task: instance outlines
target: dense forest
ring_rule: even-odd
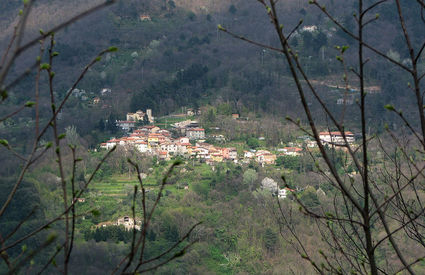
[[[358,191],[370,171],[370,181],[377,197],[369,196],[375,204],[368,213],[385,209],[388,225],[383,217],[366,219],[374,241],[373,259],[382,274],[405,272],[421,274],[425,271],[423,231],[424,226],[423,143],[417,111],[417,99],[411,95],[414,88],[422,89],[425,70],[423,9],[415,1],[318,1],[312,1],[290,0],[278,4],[276,12],[260,4],[269,1],[223,0],[119,0],[69,24],[52,35],[44,32],[104,1],[29,1],[32,9],[27,19],[22,45],[41,35],[42,39],[20,55],[2,76],[10,42],[14,37],[14,27],[25,15],[28,1],[7,0],[0,3],[0,72],[0,250],[0,273],[39,273],[99,274],[109,272],[125,272],[126,268],[159,274],[332,274],[367,274],[372,261],[368,253],[362,254],[362,234],[357,231],[355,208],[363,208],[369,195]],[[209,164],[197,156],[186,158],[174,155],[168,160],[117,145],[110,153],[100,147],[101,142],[131,134],[115,125],[117,120],[126,120],[126,113],[152,109],[158,126],[178,137],[171,124],[186,119],[195,120],[205,131],[207,144],[233,148],[241,158],[248,152],[269,150],[278,155],[273,164],[265,165],[255,160]],[[341,151],[331,143],[325,146],[308,146],[315,139],[310,111],[319,130],[353,131],[354,145],[346,141]],[[308,77],[294,82],[293,67],[285,61],[281,42],[268,16],[279,18],[295,61],[299,61]],[[360,43],[347,33],[358,31],[358,2],[370,6],[377,3]],[[133,218],[135,224],[145,224],[147,209],[153,209],[148,226],[129,231],[119,220]],[[364,49],[364,69],[359,78],[358,51],[362,44],[373,47]],[[412,57],[411,48],[420,50],[414,63],[416,82],[409,75]],[[281,150],[298,147],[303,154],[286,155]],[[305,102],[298,96],[302,87],[318,92],[306,94]],[[141,236],[142,252],[134,250],[136,237]],[[341,129],[329,114],[341,115]],[[277,190],[291,190],[282,200]],[[399,9],[403,11],[405,25],[400,26]],[[90,62],[77,86],[73,83]],[[72,234],[67,223],[72,209]],[[47,126],[40,138],[38,124]],[[352,228],[340,226],[350,218]],[[186,115],[187,109],[199,111],[193,115]],[[400,247],[394,249],[393,234]],[[407,266],[399,252],[412,264]],[[140,266],[130,260],[140,258]],[[326,13],[335,15],[335,23]],[[406,39],[406,31],[415,34]],[[359,90],[368,98],[365,103]],[[57,103],[66,100],[64,107]]]

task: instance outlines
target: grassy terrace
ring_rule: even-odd
[[[167,129],[171,127],[171,124],[173,124],[177,122],[181,122],[181,121],[194,119],[195,118],[191,116],[181,115],[168,115],[170,116],[159,117],[161,118],[156,118],[155,125],[163,129]]]

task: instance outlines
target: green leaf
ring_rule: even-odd
[[[60,149],[58,146],[55,151],[57,155],[58,153],[59,155]]]
[[[60,140],[66,137],[66,133],[63,133],[59,135],[58,138]]]
[[[393,105],[389,104],[388,104],[384,106],[384,108],[390,111],[395,111],[395,109]]]
[[[2,145],[6,147],[10,146],[9,145],[8,141],[4,139],[0,139],[0,145]]]
[[[270,7],[268,6],[266,8],[268,14],[269,12],[269,15],[272,11]]]
[[[97,56],[99,57],[96,57],[95,61],[98,62],[103,58],[101,56]]]
[[[226,31],[227,30],[223,27],[221,26],[223,25],[219,24],[218,23],[217,28],[222,31]]]
[[[25,252],[27,249],[27,245],[22,245],[22,252]]]
[[[56,51],[52,53],[52,56],[55,57],[59,55],[59,52],[56,52]]]
[[[118,48],[116,46],[112,46],[108,48],[108,52],[114,52],[118,51]]]
[[[44,63],[40,65],[40,69],[42,70],[46,70],[50,69],[51,65],[50,67],[50,64],[46,63]]]
[[[29,108],[35,105],[36,103],[32,101],[28,101],[25,103],[25,107],[29,107]]]
[[[50,243],[51,242],[52,242],[57,238],[57,234],[55,233],[51,233],[47,238],[47,240],[46,241]]]
[[[52,142],[48,142],[45,146],[46,150],[47,149],[53,146],[53,143]]]
[[[346,45],[347,46],[342,46],[341,51],[343,53],[350,47]]]

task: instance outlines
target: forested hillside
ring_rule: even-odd
[[[130,0],[108,1],[104,7],[76,20],[52,34],[45,31],[105,2],[76,0],[63,1],[47,0],[31,1],[5,0],[0,5],[0,273],[95,274],[111,273],[188,274],[373,274],[424,273],[424,183],[425,118],[423,114],[423,81],[425,77],[424,10],[418,7],[423,1],[324,0],[320,1],[282,0],[274,7],[274,1],[238,0]],[[24,19],[31,6],[22,41],[14,37],[15,26]],[[23,51],[15,43],[23,45],[38,37],[42,38]],[[371,12],[359,21],[359,9],[370,7]],[[347,33],[359,33],[359,22],[363,24],[360,40]],[[8,56],[18,53],[8,68]]]
[[[57,87],[60,96],[64,94],[83,66],[101,49],[111,45],[119,46],[120,52],[106,56],[101,65],[89,72],[80,86],[89,94],[87,102],[77,100],[66,108],[63,114],[66,124],[75,124],[84,136],[94,130],[96,125],[110,116],[123,118],[125,112],[150,107],[158,115],[168,114],[186,107],[197,107],[207,104],[229,104],[232,112],[266,114],[282,116],[289,115],[304,118],[298,111],[300,106],[286,66],[275,53],[237,41],[217,30],[218,23],[237,33],[272,45],[276,43],[276,39],[271,31],[269,22],[263,16],[256,1],[214,1],[214,3],[197,1],[120,1],[117,5],[90,16],[58,33],[56,51],[60,53],[56,61]],[[333,46],[354,43],[342,32],[337,30],[333,24],[311,6],[300,1],[289,1],[280,7],[284,25],[290,30],[303,18],[303,23],[292,42],[305,62],[306,70],[318,81],[342,87],[341,66],[335,59],[337,52]],[[369,86],[380,86],[382,93],[372,94],[368,116],[381,126],[391,118],[382,114],[382,105],[398,101],[408,110],[411,103],[405,100],[406,81],[403,74],[381,69],[386,66],[385,62],[373,58],[367,70]],[[395,19],[390,13],[391,3],[377,8],[376,13],[383,16],[368,29],[368,42],[402,60],[408,56],[401,56],[402,37]],[[27,37],[34,37],[40,28],[47,28],[47,22],[54,23],[71,16],[68,8],[55,2],[39,1],[34,8],[34,14],[29,21]],[[343,11],[341,19],[347,27],[354,26],[350,1],[339,2],[329,1],[327,6],[330,11]],[[15,1],[4,1],[4,10],[7,29],[1,33],[6,36],[13,30],[12,23],[17,13]],[[33,78],[29,77],[20,84],[26,92],[12,93],[10,104],[18,104],[29,97],[32,92],[30,88]],[[337,101],[343,95],[323,84],[321,88],[332,109],[338,110]],[[88,103],[98,96],[102,88],[111,88],[113,93],[95,108],[87,108]],[[16,72],[22,71],[32,60],[22,57],[15,67]],[[90,113],[90,119],[81,124],[75,116],[78,112],[83,115]],[[80,7],[72,12],[88,7],[76,1],[67,1],[66,4]],[[316,26],[315,32],[301,31],[303,26]],[[357,85],[354,75],[349,74],[351,86]],[[413,29],[421,24],[408,22]],[[413,15],[419,11],[407,11]],[[354,63],[348,56],[347,62]],[[146,14],[147,19],[139,19]],[[375,36],[376,31],[383,35]]]

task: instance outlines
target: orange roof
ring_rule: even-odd
[[[194,128],[192,129],[190,128],[185,131],[204,131],[204,129],[202,128]]]
[[[284,149],[293,151],[297,152],[302,151],[302,148],[294,147],[285,147]]]
[[[139,144],[147,144],[147,142],[143,141],[137,141],[134,143]]]

